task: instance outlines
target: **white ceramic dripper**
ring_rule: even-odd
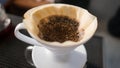
[[[84,66],[85,62],[84,61],[84,65],[83,63],[81,67],[79,64],[81,62],[76,60],[76,63],[78,64],[74,64],[73,61],[69,61],[71,60],[69,57],[73,55],[71,54],[75,54],[73,52],[78,46],[82,45],[86,42],[92,37],[96,30],[97,26],[97,18],[91,14],[86,10],[82,8],[75,6],[64,4],[52,4],[48,5],[43,5],[42,8],[51,6],[57,6],[61,7],[65,6],[68,7],[70,6],[74,8],[78,9],[79,13],[76,14],[81,14],[77,16],[79,17],[77,17],[80,23],[79,23],[80,25],[78,29],[80,33],[82,28],[83,30],[84,28],[84,35],[82,39],[80,41],[76,42],[70,41],[66,41],[62,43],[56,42],[49,42],[41,39],[36,35],[38,31],[37,32],[36,24],[38,23],[34,23],[31,21],[36,20],[38,20],[33,18],[37,18],[35,16],[31,16],[32,15],[26,16],[30,19],[25,19],[24,18],[23,23],[18,24],[15,29],[15,36],[19,39],[27,43],[34,45],[40,49],[42,50],[43,48],[43,52],[41,51],[43,54],[43,55],[49,56],[46,58],[50,57],[47,61],[45,57],[46,56],[38,58],[42,60],[44,59],[44,61],[39,63],[43,65],[40,66],[40,68],[55,68],[56,66],[55,64],[57,63],[59,67],[57,67],[57,68],[61,67],[59,68],[82,68]],[[28,33],[30,34],[32,38],[29,37],[21,33],[22,32],[18,31],[22,29],[27,29]],[[46,64],[48,61],[49,59],[50,64]],[[72,60],[76,59],[78,59],[73,57],[72,57]],[[60,61],[61,60],[65,59],[64,60],[66,61]],[[39,7],[35,7],[37,8],[41,7],[40,5]],[[40,48],[39,47],[39,46],[43,46]],[[39,9],[40,11],[41,9],[41,8]],[[63,64],[65,63],[66,65]],[[31,9],[30,11],[32,11]],[[28,16],[30,16],[32,17],[30,17]],[[79,47],[78,49],[80,49]],[[57,61],[58,59],[59,61]],[[28,12],[29,14],[29,11]],[[73,67],[74,66],[76,67]]]

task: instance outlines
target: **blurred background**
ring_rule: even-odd
[[[120,68],[120,51],[119,53],[120,49],[120,0],[0,0],[0,2],[4,7],[6,13],[9,14],[17,16],[23,18],[23,14],[28,10],[33,7],[45,4],[52,3],[63,3],[75,5],[86,9],[90,12],[96,16],[97,16],[98,20],[98,28],[95,34],[97,36],[98,36],[102,37],[103,41],[101,47],[102,45],[102,50],[103,54],[102,52],[103,60],[103,68]]]

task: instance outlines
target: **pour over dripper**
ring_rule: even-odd
[[[76,6],[63,4],[50,4],[46,5],[40,6],[34,8],[27,11],[24,15],[25,19],[24,17],[23,23],[20,24],[16,27],[15,34],[17,38],[24,41],[25,42],[35,45],[43,45],[49,49],[56,48],[57,50],[61,49],[59,50],[64,52],[63,53],[73,49],[74,48],[75,48],[81,44],[83,44],[91,38],[95,32],[97,27],[97,18],[93,15],[91,14],[86,10],[82,8]],[[75,18],[78,22],[79,20],[80,27],[79,25],[78,30],[80,33],[81,29],[84,29],[84,35],[82,39],[80,41],[76,42],[70,41],[66,41],[62,43],[56,42],[50,42],[40,39],[37,34],[38,34],[39,30],[37,26],[38,26],[40,19],[44,18],[51,15],[58,15],[56,14],[61,15],[67,16],[71,18]],[[27,30],[29,33],[34,39],[29,38],[25,36],[18,31],[21,29],[27,29]]]
[[[19,39],[27,43],[37,46],[42,46],[46,49],[52,53],[57,57],[61,56],[62,55],[64,57],[69,54],[75,49],[79,46],[85,43],[86,42],[92,37],[96,30],[97,26],[97,18],[93,15],[91,14],[86,10],[82,8],[76,6],[64,4],[46,4],[48,5],[39,6],[29,10],[25,13],[23,23],[18,24],[15,30],[15,36]],[[83,28],[84,31],[84,35],[82,39],[76,42],[72,41],[66,41],[62,43],[55,41],[57,42],[52,42],[46,41],[38,37],[39,30],[37,26],[38,26],[40,22],[39,21],[44,18],[52,15],[62,15],[67,16],[73,19],[73,18],[76,19],[79,23],[80,24],[78,28],[79,34]],[[32,38],[28,37],[25,35],[19,32],[21,31],[18,31],[22,29],[27,29],[28,33],[30,34]]]

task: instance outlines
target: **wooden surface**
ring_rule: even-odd
[[[21,16],[28,10],[31,8],[45,4],[52,3],[55,1],[53,0],[40,0],[42,1],[36,0],[8,0],[4,6],[5,6],[6,12],[12,14],[16,15]]]
[[[41,5],[50,3],[52,3],[46,0],[14,0],[14,4],[18,5],[19,6],[25,8],[31,8]]]

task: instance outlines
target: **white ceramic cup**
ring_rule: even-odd
[[[31,55],[33,63],[30,62],[30,63],[31,64],[38,68],[54,68],[58,66],[60,66],[57,68],[83,68],[87,60],[87,55],[86,50],[84,46],[84,45],[71,46],[67,47],[63,47],[49,46],[49,45],[47,46],[43,44],[42,44],[34,39],[27,36],[21,33],[19,30],[25,29],[24,25],[22,24],[24,23],[20,23],[20,25],[19,23],[15,29],[15,36],[19,39],[25,42],[30,44],[35,45],[32,51],[32,55]],[[31,60],[29,59],[31,58],[26,58],[30,60],[29,61]],[[28,57],[28,54],[26,54],[27,56]],[[81,46],[79,47],[77,46]],[[43,47],[40,47],[41,46]]]

